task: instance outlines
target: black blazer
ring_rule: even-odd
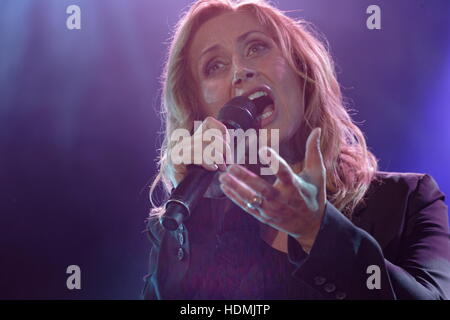
[[[360,203],[354,211],[351,222],[331,204],[327,202],[325,213],[319,233],[309,255],[304,252],[299,244],[292,238],[288,237],[288,259],[297,266],[293,275],[315,288],[321,293],[323,299],[450,299],[450,242],[448,218],[448,208],[444,202],[445,197],[431,176],[423,174],[378,172],[367,193],[364,202]],[[180,282],[189,270],[190,254],[200,249],[190,244],[189,233],[197,232],[196,228],[197,224],[187,222],[174,232],[165,232],[155,218],[147,223],[148,235],[151,242],[150,267],[142,294],[144,299],[183,299]],[[205,241],[213,240],[214,235],[205,234]]]

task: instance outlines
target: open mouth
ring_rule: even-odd
[[[257,120],[261,122],[261,126],[266,123],[268,119],[269,119],[274,115],[275,109],[274,102],[271,96],[267,92],[262,90],[258,90],[249,95],[248,98],[254,102],[257,108],[258,112]]]

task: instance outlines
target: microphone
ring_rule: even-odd
[[[179,225],[188,219],[202,197],[210,185],[216,172],[207,170],[200,166],[194,165],[190,165],[186,175],[172,193],[165,205],[165,212],[160,218],[160,222],[165,229],[172,231],[178,229]],[[273,102],[266,97],[261,97],[253,101],[243,96],[239,96],[232,99],[223,106],[218,115],[218,120],[225,124],[228,129],[241,129],[245,131],[251,128],[255,129],[259,127],[258,115],[265,107]]]

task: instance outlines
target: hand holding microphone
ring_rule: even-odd
[[[174,169],[173,179],[177,186],[166,203],[164,215],[160,219],[160,223],[167,229],[172,231],[177,229],[182,222],[188,218],[210,185],[215,172],[218,168],[225,169],[226,152],[231,152],[229,141],[229,136],[226,128],[233,129],[241,129],[245,131],[252,128],[256,128],[260,125],[257,119],[259,111],[265,108],[267,101],[262,98],[259,102],[253,101],[241,95],[230,100],[220,111],[217,120],[211,117],[206,118],[203,122],[201,126],[211,129],[217,129],[218,131],[214,137],[223,143],[225,154],[220,154],[213,159],[200,155],[202,160],[199,166],[187,166],[184,164],[173,165]],[[173,147],[187,147],[184,151],[189,150],[192,152],[185,152],[189,155],[195,154],[195,142],[204,147],[202,128],[199,127],[192,137],[180,143],[185,145],[180,145]],[[216,160],[222,160],[223,162],[218,164],[214,162],[222,162]]]
[[[173,161],[173,153],[169,152],[170,156],[169,159],[170,167],[174,170],[171,173],[172,183],[175,187],[179,184],[187,172],[189,165],[193,164],[195,159],[200,159],[201,163],[195,163],[208,171],[226,171],[226,160],[229,159],[232,151],[230,147],[230,136],[226,126],[222,122],[210,116],[205,119],[195,131],[193,135],[189,137],[185,137],[171,148],[171,150],[183,150],[184,159],[178,159],[183,161]],[[213,143],[216,145],[221,145],[221,148],[214,150],[214,156],[208,153],[203,153],[204,149]],[[204,141],[204,132],[208,132],[208,141]]]

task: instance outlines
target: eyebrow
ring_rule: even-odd
[[[260,33],[264,35],[267,35],[263,32],[255,30],[251,30],[241,35],[237,38],[237,42],[240,43],[244,42],[252,33]],[[210,52],[218,49],[222,46],[218,45],[220,44],[216,44],[206,49],[201,53],[200,57],[201,57]]]

